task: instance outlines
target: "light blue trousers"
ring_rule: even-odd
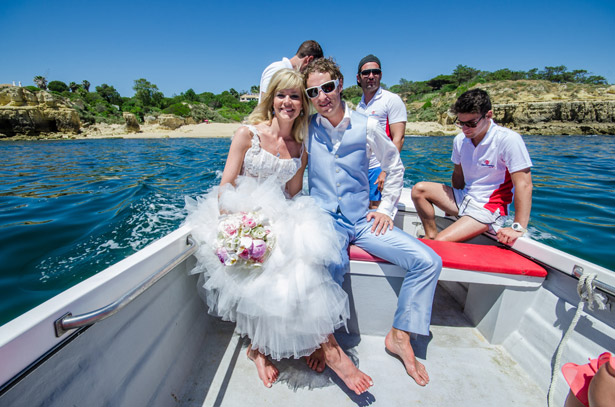
[[[401,267],[407,271],[399,293],[397,308],[394,318],[393,327],[408,332],[424,335],[429,335],[429,330],[434,294],[442,266],[441,258],[430,248],[397,227],[377,236],[371,232],[371,223],[364,218],[353,224],[340,213],[331,214],[340,239],[345,249],[350,244],[354,244],[371,254]],[[344,275],[349,269],[349,259],[347,249],[342,252],[342,263],[330,265],[329,270],[334,280],[341,285],[344,279]]]

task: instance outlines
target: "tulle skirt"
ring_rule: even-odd
[[[238,177],[237,186],[226,185],[220,190],[216,187],[203,197],[185,200],[188,216],[185,222],[193,227],[193,236],[201,244],[196,254],[198,262],[192,273],[203,273],[202,286],[210,313],[225,320],[236,322],[236,332],[251,339],[252,347],[275,359],[306,356],[318,348],[336,328],[344,326],[350,314],[347,295],[338,284],[333,281],[327,268],[328,263],[339,263],[342,248],[330,217],[308,196],[301,196],[287,201],[278,183],[271,181],[259,182],[254,178]],[[267,259],[260,267],[236,265],[225,267],[214,252],[220,208],[229,213],[260,211],[268,220],[276,241]]]

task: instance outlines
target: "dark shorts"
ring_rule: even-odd
[[[381,201],[381,193],[378,189],[375,183],[378,177],[382,171],[380,167],[376,167],[368,170],[368,176],[370,187],[369,197],[370,201]]]

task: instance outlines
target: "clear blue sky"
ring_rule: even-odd
[[[93,87],[105,83],[114,86],[122,96],[133,96],[134,79],[144,78],[157,85],[167,97],[193,88],[197,93],[208,91],[216,93],[233,88],[239,91],[258,85],[262,69],[273,61],[293,56],[302,40],[315,39],[322,45],[326,56],[333,56],[340,65],[348,86],[354,84],[358,60],[371,52],[379,56],[383,65],[383,82],[390,86],[399,83],[400,78],[415,81],[427,80],[439,74],[450,74],[458,64],[489,71],[505,68],[519,70],[564,65],[570,70],[581,69],[606,77],[609,83],[615,83],[615,0],[561,1],[529,0],[486,2],[438,1],[284,1],[134,1],[0,0],[0,83],[20,82],[30,86],[35,75],[43,75],[49,80],[79,83],[86,78]]]

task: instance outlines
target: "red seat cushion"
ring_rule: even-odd
[[[452,242],[448,242],[419,239],[425,244],[434,250],[442,259],[443,267],[457,269],[532,276],[545,278],[548,272],[541,266],[509,249],[502,247]],[[363,261],[386,262],[385,260],[373,256],[357,246],[351,245],[349,249],[350,259]]]

